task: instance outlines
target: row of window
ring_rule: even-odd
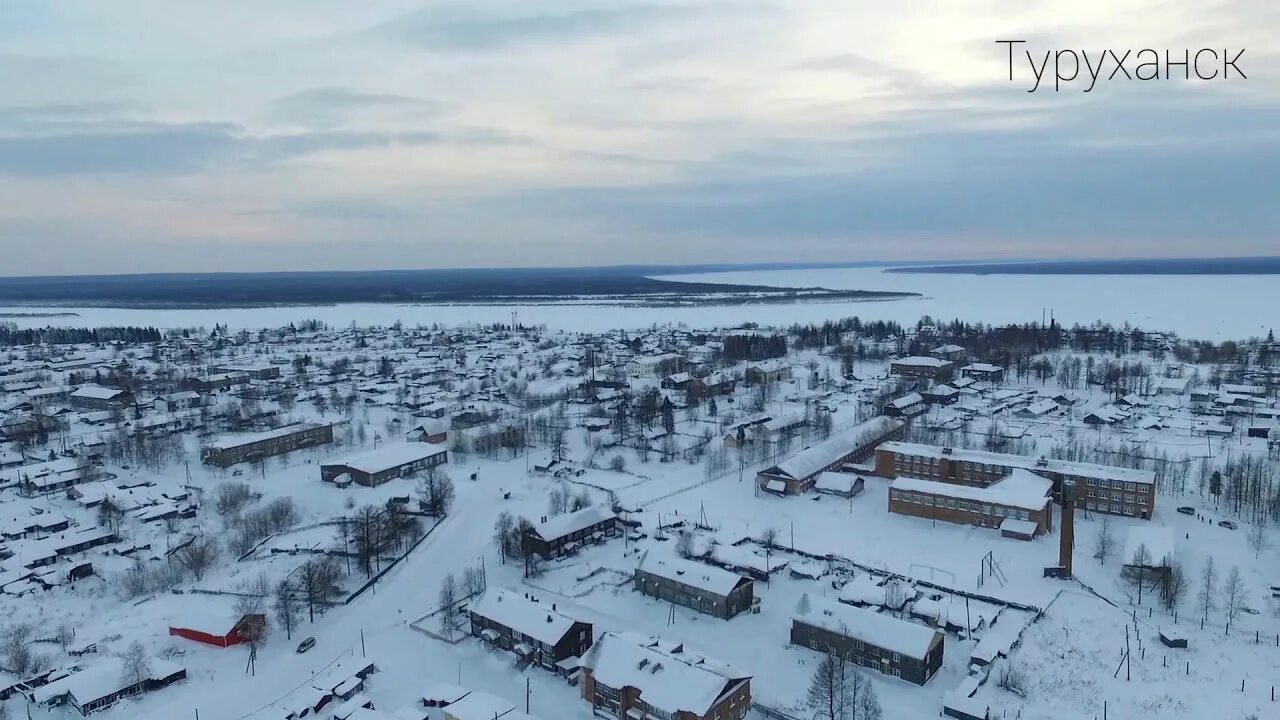
[[[1122,504],[1089,501],[1086,506],[1091,510],[1102,512],[1108,512],[1114,514],[1122,514],[1133,517],[1136,513],[1134,506],[1130,505],[1120,505]],[[1145,509],[1140,511],[1145,513]]]
[[[1087,498],[1095,498],[1099,500],[1107,500],[1123,502],[1129,504],[1148,505],[1148,496],[1144,492],[1136,495],[1117,491],[1094,490],[1093,488],[1089,488],[1087,492]]]
[[[1030,510],[1011,508],[995,504],[985,503],[926,494],[897,490],[893,490],[892,495],[893,499],[908,503],[927,505],[933,507],[966,511],[987,516],[1025,520],[1030,520]]]

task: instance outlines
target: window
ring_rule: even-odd
[[[1139,505],[1148,505],[1148,497],[1144,494],[1138,494],[1137,497],[1137,501]]]

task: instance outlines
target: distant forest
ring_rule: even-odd
[[[75,328],[48,327],[42,328],[19,329],[11,323],[0,323],[0,347],[8,347],[38,344],[60,345],[101,343],[118,341],[131,344],[138,343],[159,342],[162,338],[161,332],[153,327],[121,327]]]
[[[538,268],[259,273],[198,273],[98,276],[0,277],[0,303],[103,304],[121,306],[174,307],[223,307],[286,304],[327,304],[361,302],[441,302],[498,301],[540,298],[551,299],[588,295],[640,296],[665,294],[784,293],[797,289],[762,286],[656,280],[651,275],[738,269],[731,266],[620,266],[597,268]],[[840,291],[840,296],[886,297],[914,294]]]

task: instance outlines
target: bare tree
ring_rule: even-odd
[[[499,551],[501,560],[505,565],[509,552],[511,531],[515,524],[515,518],[506,510],[500,512],[499,516],[495,522],[493,540]]]
[[[548,494],[548,515],[553,516],[557,516],[563,514],[568,510],[569,502],[569,495],[562,483],[555,483],[550,490]]]
[[[848,676],[849,670],[847,660],[833,652],[829,652],[823,658],[815,672],[808,690],[808,699],[810,704],[818,708],[818,713],[831,720],[847,720],[852,702],[848,690]]]
[[[1175,611],[1185,595],[1189,584],[1188,579],[1180,564],[1176,562],[1170,562],[1161,576],[1159,584],[1160,602],[1167,611],[1171,612]]]
[[[1202,618],[1207,621],[1209,614],[1215,607],[1215,600],[1217,575],[1212,556],[1206,558],[1201,574],[1201,586],[1198,597],[1198,606],[1202,612]]]
[[[152,578],[141,558],[135,554],[130,568],[121,575],[119,580],[120,590],[125,599],[133,599],[145,594],[151,590],[152,584]]]
[[[1025,676],[1021,669],[1006,663],[999,674],[996,682],[997,686],[1023,698],[1027,697],[1026,683]]]
[[[291,640],[291,634],[300,621],[301,602],[290,583],[286,579],[280,581],[276,587],[274,597],[273,608],[277,621],[282,628],[286,630],[286,638]]]
[[[1141,605],[1145,581],[1145,574],[1146,570],[1152,563],[1151,555],[1145,544],[1139,544],[1135,550],[1132,557],[1126,560],[1131,567],[1136,568],[1136,584],[1138,592],[1137,602]]]
[[[237,516],[250,501],[252,497],[252,491],[247,484],[240,482],[227,482],[218,485],[215,491],[215,510],[222,518],[227,519]]]
[[[1268,542],[1268,533],[1265,518],[1259,518],[1250,528],[1248,532],[1247,538],[1250,548],[1254,550],[1255,554],[1255,559],[1260,558],[1261,552],[1266,549]]]
[[[140,641],[135,640],[127,648],[121,657],[122,663],[122,673],[121,680],[123,685],[128,686],[136,685],[151,678],[151,670],[148,655],[145,648]]]
[[[465,569],[461,583],[462,591],[467,597],[474,597],[485,591],[486,583],[484,573],[480,567],[471,566]]]
[[[446,638],[452,642],[454,632],[460,624],[460,613],[458,607],[458,589],[456,581],[452,574],[447,574],[443,580],[439,592],[440,618],[441,628]]]
[[[180,564],[193,574],[197,581],[202,580],[205,572],[216,563],[219,555],[219,544],[215,537],[205,535],[196,538],[175,553],[175,557]]]
[[[808,696],[811,705],[818,706],[817,714],[835,720],[881,720],[882,712],[871,681],[857,670],[846,658],[830,651],[823,659],[812,678]]]
[[[1096,540],[1094,557],[1104,564],[1114,549],[1114,538],[1109,518],[1104,516]]]
[[[1246,593],[1238,566],[1233,566],[1225,582],[1223,590],[1224,609],[1228,625],[1233,624],[1243,608],[1246,598]]]
[[[776,527],[769,527],[761,532],[760,540],[762,545],[770,549],[775,548],[779,532]]]
[[[447,474],[435,467],[431,467],[420,482],[418,488],[420,508],[425,512],[432,515],[441,516],[446,515],[451,508],[455,495],[455,490],[453,482]]]
[[[31,672],[34,664],[34,656],[30,646],[33,630],[29,624],[23,623],[18,623],[7,628],[0,643],[0,654],[3,658],[5,669],[17,676],[24,677]]]

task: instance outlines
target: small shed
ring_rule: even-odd
[[[1034,539],[1038,530],[1038,524],[1029,520],[1021,520],[1014,518],[1006,518],[1001,522],[1000,529],[1002,537],[1029,541]]]
[[[945,716],[962,720],[990,720],[989,705],[975,698],[969,697],[956,692],[950,692],[944,698],[943,708]]]
[[[820,473],[817,478],[814,487],[817,492],[835,495],[846,498],[851,498],[859,494],[863,491],[865,484],[864,478],[848,473],[827,471]]]

